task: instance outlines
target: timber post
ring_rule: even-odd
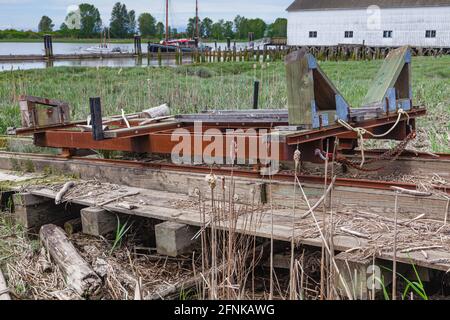
[[[52,36],[47,34],[48,35],[44,35],[44,39],[45,57],[48,59],[52,59],[53,57],[53,47]]]
[[[142,56],[142,49],[141,36],[135,35],[134,38],[134,51],[135,55],[140,56]]]
[[[259,91],[260,83],[257,79],[254,83],[254,87],[253,104],[253,109],[256,110],[258,109],[259,99]]]
[[[158,48],[157,59],[158,57],[158,64],[161,68],[162,64],[162,55],[161,48]]]
[[[102,118],[101,101],[99,97],[94,97],[96,98],[90,98],[90,108],[92,127],[93,140],[98,141],[104,140],[104,135]]]

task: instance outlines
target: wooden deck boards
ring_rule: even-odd
[[[184,194],[120,186],[120,189],[96,196],[85,196],[77,189],[78,196],[70,201],[85,206],[95,206],[106,200],[113,199],[120,195],[137,192],[140,194],[120,200],[119,202],[129,202],[137,205],[138,209],[130,210],[120,207],[114,202],[104,206],[106,210],[129,215],[145,217],[163,221],[171,221],[199,227],[203,226],[203,218],[194,199]],[[376,227],[369,230],[354,230],[367,234],[371,239],[366,239],[347,234],[339,228],[349,223],[363,222],[370,226],[380,224],[382,220],[372,220],[357,213],[357,208],[353,209],[356,214],[351,214],[352,210],[347,208],[344,212],[334,213],[335,221],[339,221],[334,238],[334,248],[338,251],[345,251],[358,249],[363,254],[370,254],[377,251],[377,257],[387,260],[392,260],[393,256],[386,239],[393,240],[389,236],[390,230],[384,230],[376,231]],[[244,213],[240,216],[236,224],[236,229],[238,233],[283,241],[290,242],[292,234],[292,210],[286,209],[274,209],[272,218],[272,212],[267,206],[253,212]],[[427,239],[427,246],[434,245],[442,245],[443,249],[426,250],[428,257],[427,259],[420,250],[409,253],[397,253],[398,261],[409,264],[413,262],[419,266],[446,271],[450,268],[450,240],[437,233],[434,239]],[[322,241],[315,223],[311,216],[305,219],[298,218],[306,211],[306,207],[302,206],[296,210],[295,227],[295,237],[297,242],[306,245],[318,247],[322,247]],[[56,194],[56,188],[30,188],[29,192],[35,195],[50,198],[54,198]],[[408,238],[401,242],[402,236],[400,229],[399,240],[399,250],[423,246],[423,239],[419,236],[416,244]],[[324,215],[321,207],[315,215],[321,227]],[[219,229],[228,230],[228,223],[221,220],[217,224]],[[209,222],[210,208],[206,207],[206,218]],[[386,236],[379,240],[376,238],[386,232]],[[102,184],[102,188],[108,189],[109,184]],[[420,224],[417,228],[421,228]]]

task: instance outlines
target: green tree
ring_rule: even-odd
[[[164,37],[165,30],[165,27],[163,23],[162,22],[158,22],[156,25],[156,33],[160,40],[161,39]]]
[[[102,26],[102,22],[100,14],[98,9],[94,6],[90,4],[84,3],[79,5],[80,15],[80,35],[86,37],[93,36],[101,32]]]
[[[142,36],[152,36],[156,35],[156,19],[149,13],[143,13],[139,16],[138,20],[139,30]]]
[[[224,28],[224,37],[227,38],[234,38],[233,26],[233,22],[231,21],[226,21],[223,26]]]
[[[272,37],[287,37],[287,23],[288,23],[287,19],[283,18],[277,18],[274,23],[272,23],[269,27],[269,36]]]
[[[135,35],[136,33],[136,14],[134,10],[130,10],[128,14],[128,26],[127,24],[128,34],[131,35]]]
[[[248,19],[239,15],[234,19],[235,33],[236,31],[236,38],[241,39],[243,39],[247,37],[248,31],[248,27],[247,25]]]
[[[188,36],[193,38],[197,36],[196,33],[196,17],[192,17],[194,18],[189,18],[187,27],[186,32]],[[200,26],[200,22],[199,20],[199,24]]]
[[[214,39],[220,40],[224,39],[224,20],[219,20],[218,22],[214,23],[211,27],[211,34]]]
[[[120,4],[122,3],[118,2],[114,5],[111,15],[110,26],[111,36],[115,38],[125,38],[129,33],[129,15],[125,4]]]
[[[69,30],[69,29],[66,23],[62,23],[59,29],[61,30],[59,31],[65,31]]]
[[[54,25],[51,19],[47,16],[42,16],[42,17],[39,23],[38,28],[39,32],[52,32],[53,30]]]
[[[264,37],[266,35],[267,25],[262,19],[256,18],[258,19],[253,19],[247,20],[247,35],[249,31],[254,33],[254,38],[256,39],[260,39]]]
[[[210,38],[212,33],[212,27],[213,21],[209,18],[204,18],[202,22],[201,21],[200,31],[200,35],[204,38]]]

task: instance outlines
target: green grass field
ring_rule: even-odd
[[[72,119],[82,119],[87,118],[89,97],[101,96],[105,115],[119,114],[122,108],[127,112],[132,112],[166,103],[170,105],[174,113],[188,113],[201,111],[207,109],[243,109],[252,107],[253,80],[257,79],[261,81],[261,93],[260,102],[261,108],[284,108],[286,104],[286,91],[284,66],[282,61],[264,64],[246,63],[226,63],[197,66],[185,66],[177,68],[54,68],[42,70],[16,71],[0,72],[0,133],[4,133],[7,127],[21,125],[17,97],[22,94],[48,97],[68,101],[72,107]],[[450,124],[450,56],[436,58],[430,57],[413,58],[413,67],[414,103],[428,106],[429,115],[418,123],[428,149],[437,152],[450,152],[449,138]],[[359,106],[372,79],[383,61],[349,61],[347,62],[322,62],[321,66],[353,107]]]

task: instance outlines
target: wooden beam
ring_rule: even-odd
[[[177,121],[161,121],[163,122],[153,124],[121,129],[106,131],[104,132],[104,136],[106,139],[113,138],[118,138],[132,136],[142,135],[159,130],[162,130],[176,128],[182,125]]]

